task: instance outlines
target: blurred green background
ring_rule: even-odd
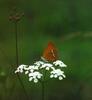
[[[0,100],[28,100],[19,81],[17,76],[13,73],[16,68],[16,57],[15,36],[15,27],[13,22],[9,20],[9,16],[11,12],[13,7],[16,7],[17,11],[18,12],[22,12],[25,14],[17,24],[18,38],[19,61],[19,64],[32,64],[37,60],[39,60],[41,55],[42,55],[44,48],[48,45],[46,44],[50,41],[54,42],[56,46],[58,49],[59,56],[60,58],[68,67],[65,69],[66,79],[62,80],[63,81],[53,80],[48,82],[45,87],[45,100],[92,100],[92,0],[0,0]],[[28,78],[23,75],[20,74],[23,83],[28,95],[29,99],[30,100],[41,100],[41,86],[38,82],[38,84],[34,84],[28,81]]]

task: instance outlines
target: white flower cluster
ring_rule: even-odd
[[[41,72],[42,68],[43,69],[47,71],[49,71],[50,75],[50,78],[58,78],[59,80],[63,80],[61,79],[65,78],[64,71],[60,70],[63,68],[61,67],[67,67],[62,61],[58,60],[57,60],[52,63],[42,61],[38,61],[33,64],[34,65],[28,65],[30,66],[26,65],[23,65],[25,64],[20,65],[15,72],[16,73],[21,72],[19,73],[23,73],[23,72],[28,75],[29,79],[29,81],[34,81],[34,83],[37,83],[39,80],[40,79],[44,76],[43,75]]]

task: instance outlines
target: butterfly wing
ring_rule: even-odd
[[[57,55],[57,50],[53,43],[51,42],[49,42],[47,48],[44,50],[42,58],[46,60],[47,61],[52,61],[50,62],[57,60],[58,56]]]

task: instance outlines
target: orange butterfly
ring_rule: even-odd
[[[47,48],[45,49],[41,58],[43,59],[41,60],[52,62],[58,59],[57,50],[55,46],[52,42],[49,42]]]

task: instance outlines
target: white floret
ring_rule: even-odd
[[[36,83],[38,82],[38,78],[39,80],[43,75],[41,73],[37,72],[32,72],[34,73],[29,73],[29,81],[32,81],[33,79],[34,83]]]
[[[50,78],[54,78],[52,77],[56,78],[59,77],[59,80],[62,80],[62,78],[65,78],[64,71],[59,70],[61,69],[57,69],[52,71],[51,72]]]
[[[24,67],[28,66],[23,64],[19,66],[15,72],[16,73],[21,72],[19,73],[23,73]]]
[[[34,64],[38,66],[43,65],[45,63],[42,61],[36,61]]]
[[[67,67],[67,65],[66,65],[60,60],[56,60],[56,61],[52,63],[56,66],[63,67]]]

